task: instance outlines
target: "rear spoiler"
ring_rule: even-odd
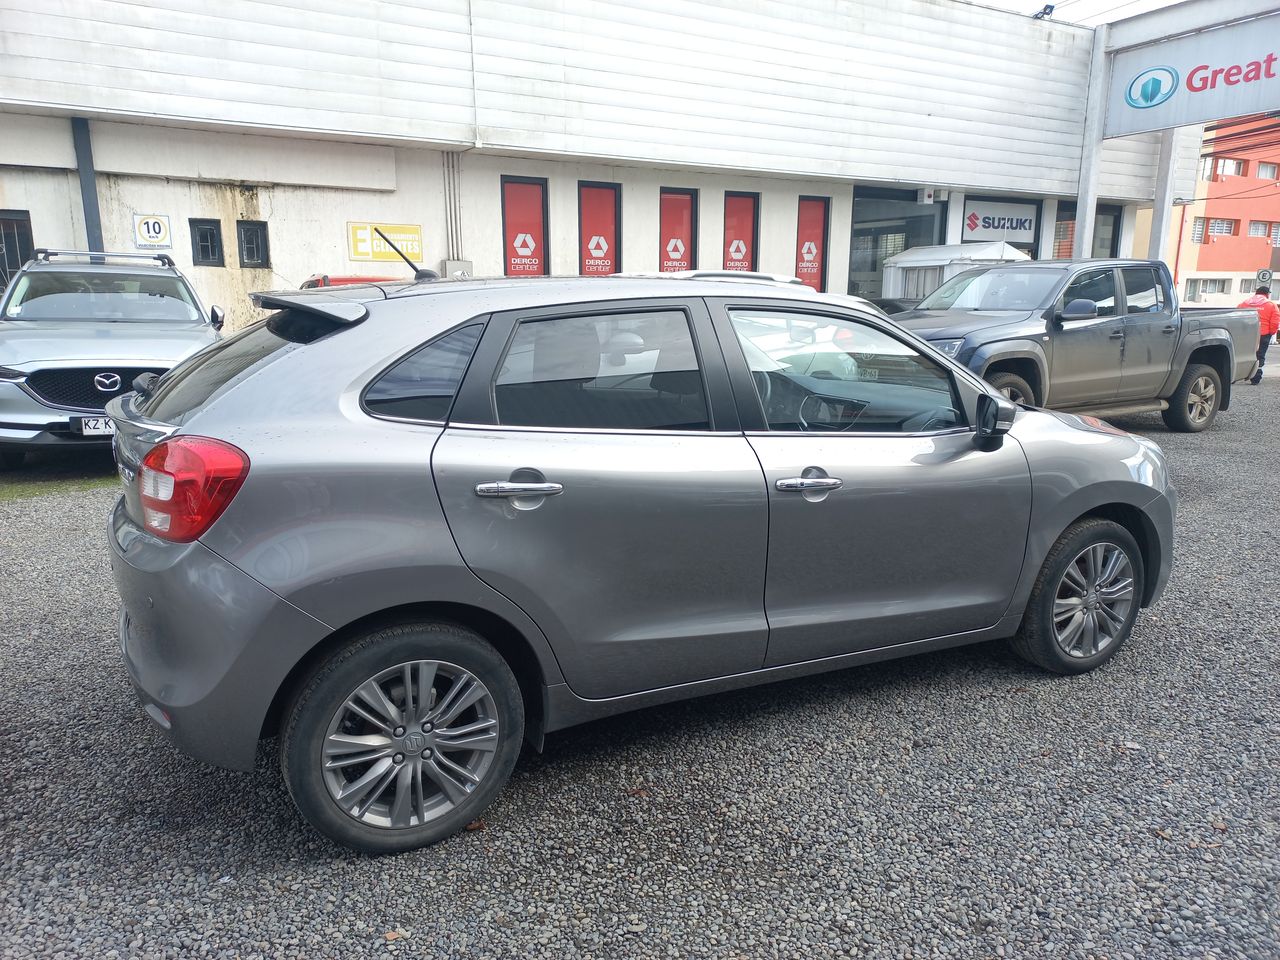
[[[255,293],[250,295],[252,302],[262,310],[286,310],[302,312],[341,326],[355,325],[365,320],[370,312],[363,301],[369,294],[368,288],[361,288],[359,300],[346,296],[334,288],[317,288],[308,290]]]

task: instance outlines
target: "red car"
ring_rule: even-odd
[[[309,289],[321,287],[397,281],[405,279],[401,277],[375,276],[347,276],[313,275],[301,284],[301,289]]]

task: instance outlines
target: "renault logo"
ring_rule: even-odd
[[[93,380],[95,386],[99,391],[107,393],[113,392],[119,389],[121,385],[121,378],[118,374],[110,372],[103,372],[96,375]]]
[[[1180,78],[1177,70],[1168,66],[1156,66],[1145,69],[1132,79],[1125,92],[1125,100],[1128,105],[1136,109],[1146,109],[1158,106],[1169,100],[1177,91]]]

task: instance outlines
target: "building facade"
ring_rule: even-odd
[[[1184,301],[1210,306],[1233,306],[1255,291],[1259,269],[1280,273],[1280,122],[1269,116],[1212,124],[1206,129],[1194,192],[1173,219],[1170,243],[1172,266]],[[1146,231],[1146,216],[1141,217],[1140,231]]]
[[[265,2],[213,8],[191,3],[20,2],[0,24],[0,235],[9,271],[35,246],[85,248],[99,232],[107,250],[164,250],[189,272],[205,300],[226,306],[235,324],[252,317],[247,291],[298,285],[312,275],[408,276],[408,269],[380,239],[376,226],[425,267],[483,275],[750,268],[792,275],[825,290],[882,295],[884,258],[914,245],[1001,239],[1041,258],[1062,253],[1073,237],[1093,31],[951,0],[746,0],[677,5],[658,0],[619,5],[577,0],[433,0],[413,5],[323,0],[301,7]],[[1109,141],[1104,149],[1093,250],[1101,255],[1130,253],[1138,211],[1152,201],[1157,158],[1154,134]],[[1179,157],[1188,184],[1194,175],[1195,143]]]

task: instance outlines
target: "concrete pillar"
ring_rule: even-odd
[[[1130,204],[1122,207],[1118,228],[1117,256],[1122,257],[1132,257],[1137,256],[1134,246],[1136,224],[1137,206]]]
[[[957,190],[950,190],[948,196],[947,219],[945,227],[944,244],[960,244],[963,239],[963,228],[965,201],[965,192]]]
[[[1177,130],[1168,129],[1160,132],[1160,144],[1149,245],[1146,254],[1149,259],[1168,261],[1170,232],[1173,218],[1176,181],[1176,156],[1175,143]],[[1124,249],[1122,236],[1122,254]]]
[[[71,119],[72,136],[80,188],[83,214],[86,231],[87,250],[99,253],[104,250],[95,168],[93,158],[89,123],[87,119],[76,117]],[[95,258],[94,262],[104,262],[99,258]]]
[[[1042,202],[1039,237],[1036,254],[1036,259],[1052,259],[1054,255],[1054,245],[1058,206],[1058,198],[1047,198]]]
[[[1110,65],[1106,52],[1108,32],[1106,24],[1095,27],[1092,50],[1089,87],[1087,97],[1079,176],[1075,233],[1072,255],[1076,258],[1085,258],[1091,254],[1095,222],[1106,107],[1105,99],[1109,80]]]

